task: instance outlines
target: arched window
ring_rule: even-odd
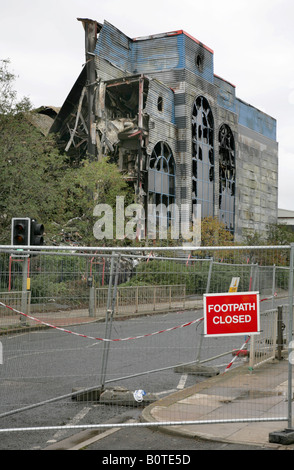
[[[175,161],[170,147],[164,142],[160,141],[155,146],[151,154],[148,172],[148,191],[149,195],[148,200],[148,204],[155,204],[156,207],[162,204],[168,209],[168,207],[175,203]],[[169,222],[173,216],[168,210],[167,215]]]
[[[202,217],[213,216],[214,212],[213,202],[214,196],[214,148],[213,144],[214,130],[214,125],[212,111],[206,98],[199,96],[194,102],[192,112],[192,204],[201,204],[201,213]]]
[[[235,160],[235,145],[233,133],[228,125],[223,124],[219,131],[219,179],[220,183],[219,190],[219,218],[225,225],[229,231],[233,234],[235,229],[235,223],[234,219],[235,213],[235,177],[236,173]]]

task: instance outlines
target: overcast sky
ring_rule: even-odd
[[[1,6],[0,29],[0,59],[11,59],[11,68],[18,77],[16,87],[20,97],[28,96],[35,107],[43,105],[61,106],[80,72],[84,63],[84,32],[82,24],[77,21],[78,17],[94,19],[102,23],[107,20],[131,38],[182,29],[204,43],[214,51],[214,73],[234,84],[237,97],[262,110],[277,120],[279,151],[279,208],[294,210],[294,29],[293,25],[294,9],[294,0],[148,0],[144,1],[132,0],[26,0],[0,0]]]

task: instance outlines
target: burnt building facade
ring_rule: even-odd
[[[219,218],[238,241],[249,232],[258,232],[264,236],[270,223],[277,223],[278,197],[278,145],[276,139],[276,123],[275,119],[236,97],[235,86],[214,74],[214,55],[212,50],[182,30],[145,37],[130,38],[106,21],[102,24],[89,19],[79,19],[85,28],[86,64],[55,119],[51,131],[58,132],[66,150],[74,158],[83,158],[86,152],[95,160],[109,156],[118,166],[134,189],[138,201],[147,207],[148,203],[157,204],[185,204],[190,215],[194,204],[200,204],[202,217],[213,216]]]

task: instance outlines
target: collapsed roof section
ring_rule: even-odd
[[[122,43],[128,51],[128,57],[132,56],[127,44],[132,41],[106,22],[106,34],[102,35],[103,26],[93,20],[80,20],[84,24],[86,39],[86,63],[63,105],[51,128],[51,132],[59,134],[59,142],[74,163],[79,163],[87,154],[94,159],[100,159],[106,156],[112,161],[117,163],[120,170],[124,173],[127,180],[134,183],[137,194],[144,194],[144,182],[147,171],[150,139],[150,131],[154,130],[155,124],[154,120],[159,119],[174,127],[175,118],[174,113],[174,94],[173,90],[156,79],[144,74],[137,74],[118,67],[119,57],[115,59],[115,65],[112,61],[116,41],[120,44],[119,50],[125,50],[121,47]],[[113,39],[108,48],[106,37]],[[109,35],[110,30],[123,38],[116,38],[114,34]],[[154,137],[153,147],[157,143]],[[127,67],[129,60],[123,65]]]

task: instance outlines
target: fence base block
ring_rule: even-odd
[[[177,366],[174,370],[177,374],[178,373],[203,376],[210,377],[214,376],[219,375],[220,372],[219,369],[212,367],[204,366],[200,364],[196,363],[194,364]]]
[[[284,429],[284,430],[273,432],[269,434],[269,442],[272,443],[276,443],[284,445],[289,445],[294,443],[294,429]]]
[[[117,386],[113,388],[107,388],[103,389],[99,387],[90,390],[80,389],[73,389],[72,392],[73,394],[72,399],[79,402],[94,402],[102,404],[109,405],[134,406],[145,406],[154,402],[158,400],[158,399],[154,394],[150,393],[145,393],[145,394],[141,401],[136,400],[134,396],[134,392],[122,387]]]
[[[141,401],[137,401],[134,396],[134,393],[123,387],[116,387],[114,388],[105,389],[100,396],[99,403],[104,404],[112,405],[129,406],[135,407],[140,406],[145,406],[158,400],[155,395],[148,393],[145,394]]]
[[[86,390],[81,388],[82,389],[74,389],[72,390],[73,394],[72,399],[77,401],[80,402],[85,402],[90,401],[99,402],[100,397],[102,390],[101,388],[94,389],[90,390]]]

